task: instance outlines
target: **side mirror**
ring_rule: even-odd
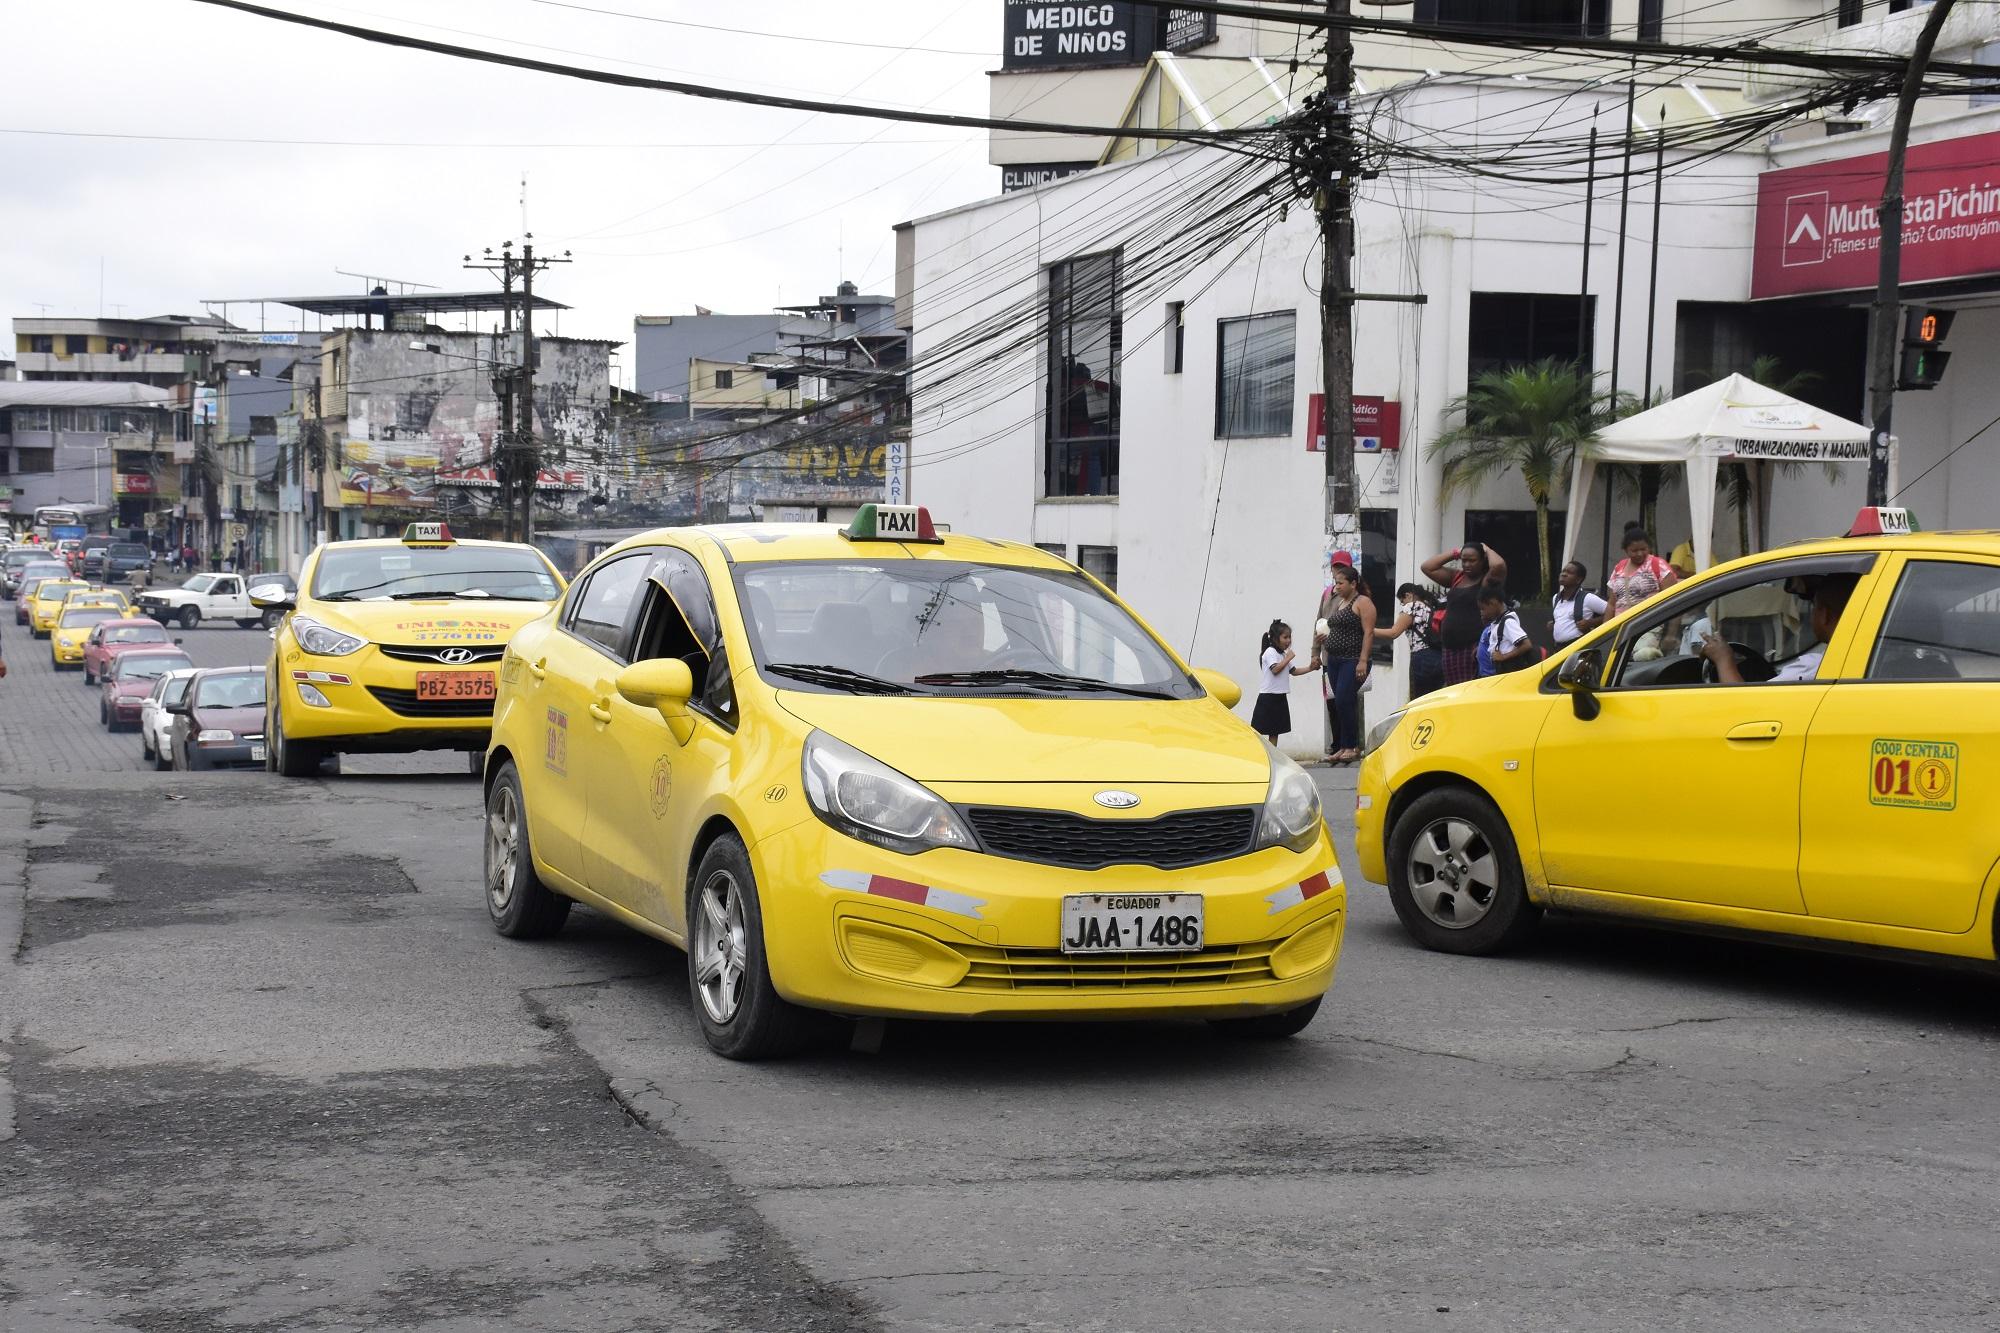
[[[165,711],[170,714],[187,715],[190,710],[187,701],[183,700],[173,702],[169,702],[164,705]]]
[[[1575,654],[1564,663],[1556,675],[1557,686],[1569,694],[1575,716],[1582,721],[1594,720],[1601,713],[1601,705],[1595,694],[1602,677],[1602,657],[1596,649],[1588,649]]]
[[[184,642],[183,638],[177,636],[172,639],[173,644],[178,645],[182,645]]]
[[[277,609],[290,610],[294,607],[294,596],[280,585],[272,584],[251,588],[248,595],[253,606],[261,610]]]
[[[1242,696],[1242,690],[1233,679],[1217,670],[1205,668],[1195,668],[1192,673],[1197,682],[1226,708],[1235,708]]]
[[[686,708],[694,690],[693,674],[685,661],[671,658],[657,658],[633,663],[619,672],[614,683],[620,696],[637,706],[654,708],[662,715],[678,743],[686,744],[693,734],[694,723]]]

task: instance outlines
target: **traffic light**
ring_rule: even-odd
[[[1951,355],[1942,345],[1955,318],[1955,311],[1929,308],[1913,308],[1905,312],[1904,333],[1898,387],[1905,390],[1927,390],[1936,387],[1944,373]]]

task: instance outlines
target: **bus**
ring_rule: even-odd
[[[58,504],[37,506],[33,513],[33,526],[53,540],[86,537],[93,534],[109,533],[112,513],[111,506],[99,504]]]

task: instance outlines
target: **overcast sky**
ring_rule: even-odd
[[[544,274],[538,289],[570,305],[561,333],[629,340],[634,313],[750,312],[827,295],[842,276],[872,291],[893,291],[893,223],[997,192],[983,133],[763,109],[601,86],[384,47],[183,0],[69,0],[10,6],[0,154],[8,184],[0,208],[0,315],[128,315],[201,312],[203,299],[361,292],[341,269],[460,289],[492,281],[460,270],[462,255],[522,233],[521,176],[527,174],[527,225],[541,251],[571,249],[575,262]],[[356,8],[313,0],[265,0],[275,7],[538,58],[761,91],[984,114],[987,70],[998,66],[1001,17],[998,0],[765,0],[753,5],[680,0],[581,0],[595,8],[816,40],[785,40],[600,14],[544,0],[400,0]],[[298,327],[299,313],[273,305],[261,315],[269,328]],[[242,305],[230,317],[257,328],[260,311]]]

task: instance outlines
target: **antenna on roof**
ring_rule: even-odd
[[[337,269],[333,270],[338,274],[356,278],[362,282],[365,288],[371,290],[377,286],[388,286],[393,285],[401,289],[395,294],[408,295],[413,289],[438,290],[437,285]]]

